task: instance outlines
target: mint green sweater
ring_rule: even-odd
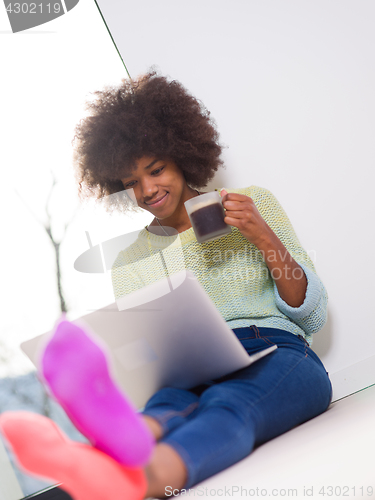
[[[294,308],[285,303],[278,294],[277,288],[258,249],[240,234],[237,228],[233,227],[230,234],[214,241],[198,244],[192,227],[176,237],[158,236],[149,232],[145,229],[141,231],[136,241],[126,249],[120,252],[112,268],[112,282],[116,299],[184,269],[188,269],[192,271],[213,301],[223,317],[232,329],[252,325],[282,329],[304,337],[311,345],[312,334],[320,330],[326,321],[327,295],[324,287],[317,275],[313,264],[306,251],[302,248],[287,216],[275,197],[268,190],[255,186],[242,189],[225,189],[229,192],[241,193],[251,197],[262,216],[306,274],[308,285],[304,302],[299,308]]]

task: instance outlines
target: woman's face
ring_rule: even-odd
[[[157,218],[161,220],[179,218],[185,211],[184,202],[197,194],[187,184],[182,172],[173,160],[144,156],[136,161],[136,167],[127,177],[121,178],[121,180],[125,189],[132,188],[139,206],[153,214]]]

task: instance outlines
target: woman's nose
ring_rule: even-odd
[[[141,182],[141,186],[143,198],[150,199],[157,193],[157,187],[153,180],[154,179],[143,179]]]

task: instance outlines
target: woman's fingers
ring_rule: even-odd
[[[244,201],[251,200],[252,202],[251,198],[246,195],[241,194],[237,193],[227,193],[224,189],[223,191],[222,189],[221,194],[225,193],[226,199],[228,201]]]
[[[265,232],[269,231],[269,228],[261,215],[252,199],[248,196],[236,193],[228,193],[223,190],[222,189],[221,194],[226,193],[222,199],[223,206],[225,209],[225,216],[224,220],[226,224],[233,226],[239,229],[242,235],[252,243],[256,245],[264,236]]]
[[[240,226],[241,219],[237,218],[234,218],[226,216],[225,215],[224,222],[227,224],[238,228],[239,224]]]
[[[237,219],[246,219],[250,220],[252,215],[253,214],[245,212],[245,210],[227,210],[226,215],[226,217]]]
[[[243,210],[247,208],[255,208],[255,204],[251,198],[244,195],[239,195],[235,193],[228,193],[223,199],[223,205],[226,210]]]

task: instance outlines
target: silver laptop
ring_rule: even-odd
[[[142,408],[150,397],[159,389],[167,386],[188,389],[200,384],[220,377],[245,367],[273,351],[277,346],[269,347],[250,357],[233,332],[228,326],[209,297],[191,271],[182,271],[120,299],[116,302],[72,322],[81,325],[103,340],[107,346],[112,364],[112,374],[119,385],[138,408]],[[48,333],[22,343],[21,348],[37,367],[38,353],[44,345]]]

